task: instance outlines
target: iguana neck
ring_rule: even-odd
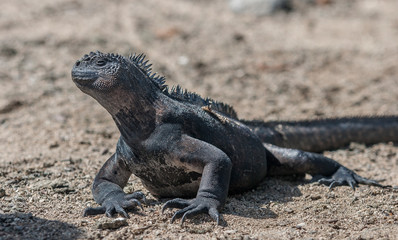
[[[108,96],[108,98],[104,101],[100,101],[101,105],[103,105],[111,115],[115,122],[124,140],[131,146],[139,144],[141,141],[145,140],[154,129],[156,122],[156,103],[161,93],[159,89],[150,84],[139,83],[129,86],[129,88],[121,87]]]
[[[156,116],[156,111],[152,101],[141,99],[141,100],[130,102],[127,107],[122,108],[112,116],[123,138],[130,146],[139,144],[139,143],[147,138],[155,128]]]

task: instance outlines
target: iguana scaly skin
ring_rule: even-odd
[[[177,87],[170,90],[164,83],[164,78],[151,73],[150,65],[141,54],[128,57],[98,52],[92,52],[75,63],[72,70],[72,79],[82,91],[96,99],[112,116],[121,134],[115,152],[107,161],[96,176],[92,188],[94,198],[100,207],[85,209],[85,215],[106,213],[110,217],[116,212],[128,218],[127,210],[139,206],[144,196],[141,192],[126,194],[123,189],[132,173],[140,178],[144,186],[155,196],[175,199],[167,201],[163,208],[180,208],[171,219],[182,218],[181,223],[186,219],[201,213],[207,213],[218,223],[220,219],[219,211],[223,206],[228,194],[245,191],[254,187],[268,175],[310,174],[321,183],[333,186],[348,185],[354,189],[358,184],[372,185],[382,187],[379,183],[362,177],[333,160],[316,153],[306,152],[302,150],[320,151],[341,147],[352,141],[368,143],[398,140],[398,116],[332,119],[296,122],[265,122],[239,120],[233,108],[225,104],[201,97]]]

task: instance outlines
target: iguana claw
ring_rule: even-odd
[[[108,217],[113,217],[114,213],[118,213],[124,217],[129,219],[129,216],[126,210],[132,209],[138,206],[143,210],[142,203],[138,200],[145,201],[145,195],[141,192],[134,192],[136,193],[129,194],[121,193],[113,194],[105,199],[101,207],[89,207],[84,210],[83,216],[96,215],[100,214],[104,214]]]
[[[166,202],[162,209],[162,214],[166,208],[181,208],[181,210],[175,212],[171,220],[172,224],[176,219],[181,218],[181,224],[182,226],[186,219],[191,218],[198,215],[202,213],[208,213],[212,218],[212,219],[216,221],[218,226],[220,223],[220,215],[217,209],[217,204],[215,199],[197,198],[188,200],[177,198]]]

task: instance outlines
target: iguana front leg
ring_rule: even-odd
[[[302,151],[295,149],[284,148],[269,144],[264,144],[264,145],[270,154],[268,154],[269,166],[268,175],[282,175],[303,174],[307,173],[313,176],[313,181],[317,181],[322,184],[328,185],[330,189],[337,186],[348,185],[354,190],[359,184],[376,186],[381,187],[389,187],[380,184],[376,181],[365,178],[360,176],[353,171],[349,169],[332,159],[326,157],[320,154]]]
[[[135,192],[131,194],[127,194],[123,191],[123,187],[126,185],[131,173],[129,169],[118,153],[115,153],[110,157],[102,167],[96,176],[92,188],[93,196],[96,202],[102,206],[93,208],[89,207],[84,210],[84,216],[90,215],[105,214],[110,218],[116,212],[127,218],[129,217],[126,211],[135,207],[138,206],[142,208],[141,204],[139,200],[145,199],[145,195],[140,192]]]
[[[188,170],[202,173],[199,189],[195,198],[189,200],[177,198],[166,202],[161,212],[168,208],[181,208],[173,216],[171,221],[174,222],[175,219],[182,218],[181,225],[188,218],[195,216],[201,213],[208,213],[219,225],[220,217],[219,211],[226,201],[229,186],[232,163],[228,156],[222,151],[216,147],[210,144],[183,134],[181,139],[172,146],[170,153],[170,158],[176,166],[182,166]]]

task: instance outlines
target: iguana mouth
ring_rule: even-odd
[[[97,80],[99,76],[98,75],[96,72],[87,71],[83,71],[73,70],[72,73],[72,80],[76,83],[80,85],[88,85],[92,83],[96,80]]]

